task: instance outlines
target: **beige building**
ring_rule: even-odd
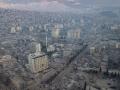
[[[6,56],[2,56],[0,59],[0,66],[4,66],[2,67],[5,68],[3,67],[8,68],[6,67],[11,68],[11,66],[13,66],[16,62],[16,60],[9,55],[4,55]]]
[[[57,39],[58,37],[59,39],[60,31],[62,29],[57,28],[54,28],[51,33],[52,37]]]
[[[30,68],[30,70],[34,73],[38,73],[36,72],[42,71],[48,68],[48,59],[46,55],[44,53],[40,52],[35,52],[37,53],[32,54],[31,53],[28,57],[29,64],[28,64]]]
[[[80,30],[78,29],[74,30],[71,30],[67,32],[67,35],[68,39],[80,39]]]
[[[53,30],[51,32],[52,37],[56,39],[60,37],[60,33],[63,28],[63,24],[55,24]]]

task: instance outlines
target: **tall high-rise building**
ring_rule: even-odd
[[[70,39],[80,39],[80,30],[78,29],[74,30],[71,30],[67,32],[67,38]]]
[[[52,37],[56,39],[60,37],[60,33],[63,28],[63,24],[56,24],[53,29],[51,33],[52,35]]]
[[[51,33],[53,38],[57,38],[56,39],[60,37],[59,34],[60,36],[60,29],[58,28],[54,28]]]
[[[48,60],[47,55],[44,54],[46,53],[39,52],[35,52],[37,53],[29,54],[28,58],[29,64],[28,63],[30,70],[34,73],[36,73],[44,70],[48,68]]]
[[[36,43],[36,52],[41,52],[41,50],[42,48],[40,43]]]

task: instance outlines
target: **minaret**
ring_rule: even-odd
[[[46,29],[46,49],[48,45],[48,36],[47,38],[48,29]]]

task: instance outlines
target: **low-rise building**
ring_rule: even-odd
[[[47,52],[51,52],[55,51],[55,49],[54,45],[50,45],[49,47],[48,45]]]
[[[2,58],[0,60],[0,66],[2,66],[4,68],[13,66],[16,62],[16,60],[15,59],[10,56],[12,55],[4,55],[6,56],[2,56]]]
[[[97,48],[94,47],[90,47],[90,54],[91,54],[95,53],[95,49]]]
[[[19,32],[23,29],[22,28],[21,26],[13,26],[15,27],[11,27],[11,31],[9,32],[14,33]]]
[[[16,31],[15,27],[11,27],[11,33],[16,33]]]
[[[105,55],[102,60],[101,63],[101,68],[102,72],[106,72],[108,67],[108,57],[109,56]]]
[[[31,33],[34,29],[34,27],[33,26],[29,26],[29,30]]]
[[[116,43],[116,48],[120,48],[120,43]]]

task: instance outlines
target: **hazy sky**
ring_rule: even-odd
[[[120,6],[120,0],[0,0],[0,8],[13,8],[18,9],[29,10],[44,11],[78,11],[84,9],[82,8],[86,9],[90,9],[98,7],[111,6]]]

